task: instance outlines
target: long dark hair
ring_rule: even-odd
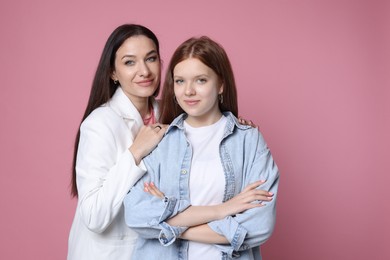
[[[168,66],[162,92],[162,98],[160,108],[161,113],[160,116],[161,123],[170,124],[176,116],[184,112],[180,106],[175,101],[173,71],[176,65],[182,61],[191,58],[195,58],[199,60],[214,71],[218,76],[220,81],[224,85],[222,94],[223,98],[223,104],[219,103],[220,112],[231,111],[236,117],[238,114],[238,107],[236,86],[234,76],[230,62],[227,55],[222,46],[217,43],[206,36],[203,36],[199,38],[190,38],[179,46],[174,53]]]
[[[87,106],[81,121],[82,122],[87,118],[92,111],[110,100],[118,87],[114,82],[111,77],[112,74],[115,69],[115,62],[116,52],[127,39],[134,36],[146,36],[154,42],[158,56],[160,57],[159,42],[155,34],[149,29],[143,26],[135,24],[125,24],[118,27],[112,32],[107,41],[101,55],[93,81]],[[74,152],[72,168],[71,193],[72,197],[78,197],[78,192],[76,182],[76,163],[80,134],[80,129],[79,129],[76,136],[74,148]],[[156,90],[151,99],[158,95],[160,88],[160,81]]]

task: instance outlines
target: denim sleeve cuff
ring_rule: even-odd
[[[168,246],[175,242],[177,238],[179,238],[182,233],[188,229],[188,227],[176,227],[168,225],[166,222],[162,222],[161,224],[160,222],[161,231],[158,239],[163,246]]]
[[[164,210],[160,217],[159,222],[159,223],[164,221],[169,218],[170,218],[187,209],[190,205],[190,203],[186,200],[178,200],[177,198],[173,197],[166,197],[166,196],[161,200],[164,202],[165,206]]]
[[[245,228],[236,221],[233,217],[230,216],[226,217],[226,218],[208,223],[209,227],[214,231],[219,234],[225,236],[228,241],[230,242],[230,246],[231,247],[226,250],[222,250],[224,251],[230,255],[232,255],[234,251],[238,251],[242,245],[248,232]]]
[[[165,203],[165,207],[164,211],[161,216],[159,221],[159,225],[161,229],[161,231],[158,239],[163,246],[167,246],[171,244],[178,238],[179,238],[182,233],[188,229],[188,227],[179,227],[171,226],[164,221],[177,214],[177,212],[181,212],[189,207],[189,203],[185,201],[179,201],[175,198],[171,197],[172,198],[164,197],[163,202]]]

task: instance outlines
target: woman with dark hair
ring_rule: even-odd
[[[69,238],[68,253],[68,260],[99,259],[107,260],[130,259],[138,235],[126,226],[124,219],[123,206],[123,200],[128,191],[146,171],[141,160],[157,145],[166,130],[166,126],[157,123],[158,110],[155,98],[159,94],[161,66],[160,62],[159,43],[154,33],[144,26],[133,24],[125,24],[115,29],[109,37],[103,50],[94,78],[87,107],[77,134],[74,151],[72,183],[72,195],[79,198],[77,207]]]
[[[140,235],[133,253],[133,259],[222,259],[262,259],[259,247],[269,238],[274,228],[276,209],[276,198],[279,180],[279,171],[261,133],[255,128],[241,125],[236,117],[238,113],[235,81],[229,60],[223,48],[217,43],[207,37],[188,39],[176,49],[168,67],[163,90],[161,106],[161,123],[171,123],[157,148],[143,160],[148,172],[141,178],[126,196],[124,202],[126,223]]]

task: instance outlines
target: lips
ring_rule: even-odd
[[[152,85],[154,81],[153,79],[147,79],[149,80],[144,80],[136,82],[136,84],[142,87],[148,87]]]
[[[185,103],[190,106],[193,106],[199,103],[199,100],[184,100]]]

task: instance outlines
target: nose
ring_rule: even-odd
[[[140,77],[148,77],[150,74],[150,70],[146,63],[144,62],[140,62],[139,65],[138,73]]]
[[[192,83],[188,83],[187,85],[186,83],[185,90],[185,94],[186,96],[190,96],[195,94],[195,91],[193,87]]]

